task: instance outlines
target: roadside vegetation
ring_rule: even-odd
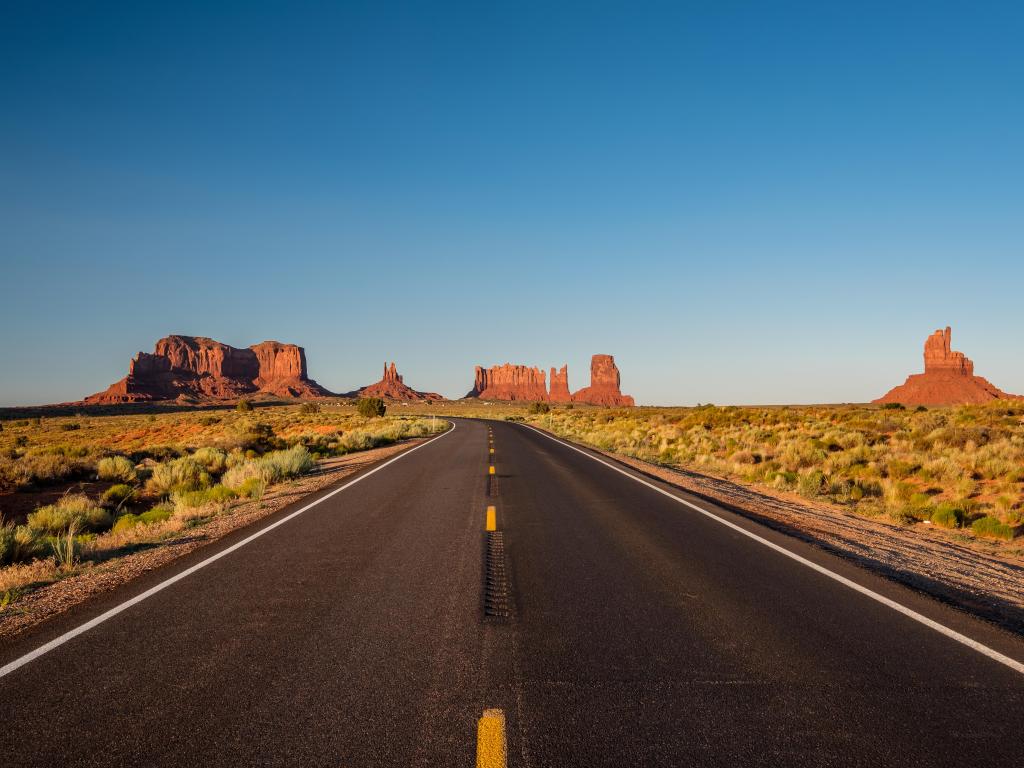
[[[556,408],[549,413],[527,413],[526,419],[561,436],[604,450],[647,461],[740,481],[772,491],[796,494],[808,500],[827,501],[868,517],[883,516],[900,525],[931,525],[997,541],[1011,541],[1024,531],[1024,404],[1005,404],[934,409],[855,407],[716,407],[710,405],[685,409],[637,408],[632,409]]]
[[[0,433],[0,611],[31,588],[71,575],[86,566],[156,544],[187,528],[200,526],[244,502],[259,501],[268,488],[311,472],[319,461],[443,431],[448,423],[440,419],[399,416],[360,416],[352,406],[309,404],[255,408],[249,404],[241,409],[116,416],[6,420]],[[31,501],[47,492],[56,499],[36,505]]]

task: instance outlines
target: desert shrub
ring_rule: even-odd
[[[315,402],[310,402],[306,403],[303,403],[300,409],[300,413],[304,415],[314,415],[320,413],[321,409],[320,405]]]
[[[118,508],[134,495],[135,491],[133,487],[126,484],[117,484],[112,486],[103,493],[100,501],[102,507],[109,508]]]
[[[15,438],[15,447],[19,448],[23,448],[28,445],[29,441],[28,437],[25,435],[20,435]]]
[[[191,458],[203,467],[206,471],[212,475],[220,474],[227,468],[227,454],[223,451],[219,449],[211,447],[201,447],[192,454]]]
[[[267,483],[262,479],[255,476],[244,481],[237,490],[239,496],[256,500],[261,499],[265,491]]]
[[[140,514],[126,514],[118,517],[113,526],[112,531],[116,533],[130,529],[140,525],[149,525],[166,521],[173,515],[174,508],[168,504],[160,504]]]
[[[16,548],[15,534],[16,528],[13,522],[5,522],[0,517],[0,566],[6,565],[14,561],[14,555]]]
[[[386,412],[386,405],[382,398],[371,397],[369,398],[361,398],[357,404],[357,410],[360,416],[367,418],[383,417]]]
[[[64,496],[54,504],[43,506],[28,515],[28,527],[34,531],[55,535],[61,535],[71,529],[99,531],[109,528],[112,522],[112,517],[108,511],[97,506],[84,494]]]
[[[211,485],[211,478],[208,472],[196,461],[190,457],[182,457],[155,466],[146,486],[148,493],[159,496],[166,496],[176,492],[185,492],[203,489]]]
[[[235,447],[250,450],[257,449],[261,451],[277,447],[277,442],[272,425],[264,422],[255,422],[250,419],[244,419],[232,425],[231,429]]]
[[[974,534],[979,536],[1007,540],[1011,540],[1014,536],[1014,531],[1012,527],[1001,522],[998,518],[987,516],[975,520],[971,525],[971,529]]]
[[[227,470],[221,479],[221,483],[226,487],[239,492],[251,481],[261,482],[265,485],[268,481],[268,477],[264,468],[257,460],[247,459]]]
[[[300,445],[286,450],[269,453],[263,456],[259,461],[265,472],[265,479],[269,482],[277,482],[283,479],[292,478],[307,473],[315,466],[315,462],[307,449]]]
[[[112,530],[115,534],[131,528],[139,524],[139,515],[128,513],[118,517],[113,524]]]
[[[129,459],[123,456],[111,456],[100,459],[97,465],[97,474],[99,479],[107,481],[115,481],[123,483],[133,483],[137,478],[137,474],[134,463]]]
[[[250,400],[244,399],[240,399],[236,405],[236,411],[241,412],[250,412],[254,409]]]
[[[531,403],[528,409],[528,413],[533,414],[546,414],[550,412],[550,406],[546,402],[539,401]]]
[[[76,431],[81,429],[81,425],[78,423],[72,422],[70,423],[65,423],[60,425],[60,429],[63,431]]]
[[[822,487],[823,475],[819,470],[812,470],[800,474],[798,480],[798,493],[807,498],[813,498],[819,495]]]
[[[947,502],[939,504],[932,513],[930,518],[933,524],[946,528],[957,528],[962,525],[963,517],[963,512],[955,506]]]

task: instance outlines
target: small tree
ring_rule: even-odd
[[[300,408],[300,413],[306,415],[314,415],[320,413],[321,408],[319,404],[315,402],[306,402]]]
[[[374,397],[360,399],[357,404],[358,413],[362,416],[368,418],[381,417],[385,415],[386,411],[386,406],[382,398]]]
[[[550,412],[550,406],[545,402],[539,401],[531,404],[528,410],[529,414],[546,414]]]
[[[253,410],[253,407],[251,401],[247,399],[240,399],[236,405],[236,410],[239,412],[249,412]]]

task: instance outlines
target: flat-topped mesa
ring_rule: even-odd
[[[311,397],[330,396],[330,392],[308,378],[304,350],[296,345],[267,341],[245,349],[235,348],[206,337],[172,335],[157,341],[152,354],[141,352],[131,361],[128,375],[104,391],[86,398],[86,403],[116,403],[182,399],[208,400],[237,398],[243,395],[261,393],[292,397]]]
[[[563,365],[557,372],[553,366],[550,370],[550,393],[549,398],[551,403],[568,403],[572,402],[572,397],[569,389],[568,382],[567,365]]]
[[[397,373],[396,363],[384,364],[383,376],[381,380],[373,384],[365,386],[355,391],[346,394],[347,396],[358,397],[377,397],[390,400],[413,402],[427,402],[442,401],[446,399],[440,394],[429,392],[421,392],[413,389],[404,383],[403,377]]]
[[[937,330],[927,338],[924,347],[924,357],[925,373],[949,372],[958,375],[973,376],[974,370],[973,362],[961,352],[951,350],[951,327],[947,326],[944,330]]]
[[[531,368],[523,365],[507,364],[485,368],[476,365],[473,389],[465,396],[485,399],[517,401],[548,401],[545,372],[535,367]]]
[[[951,328],[946,326],[945,330],[937,330],[926,339],[924,347],[924,373],[910,375],[904,383],[873,402],[878,403],[899,403],[905,405],[947,405],[983,403],[998,399],[1020,399],[1020,396],[1005,393],[983,378],[975,375],[973,362],[962,353],[951,350]]]
[[[572,395],[572,402],[618,407],[635,405],[634,400],[631,396],[621,394],[620,386],[620,374],[613,357],[609,355],[598,354],[592,356],[591,367],[591,385],[578,391]]]

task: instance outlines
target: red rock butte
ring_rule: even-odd
[[[390,400],[417,402],[429,402],[446,400],[441,394],[417,391],[405,384],[402,376],[397,373],[396,364],[392,362],[384,364],[383,379],[373,384],[365,386],[353,392],[347,393],[347,396],[358,397],[377,397]]]
[[[234,399],[245,395],[258,394],[301,398],[329,396],[333,394],[307,377],[305,351],[299,346],[272,341],[266,341],[244,349],[236,348],[205,337],[172,335],[158,340],[152,354],[141,352],[131,361],[128,375],[102,392],[86,397],[86,403],[123,403],[181,399],[188,400]]]
[[[599,355],[592,356],[591,367],[591,385],[570,395],[567,367],[563,365],[560,369],[550,368],[551,388],[548,392],[545,372],[539,368],[507,363],[487,368],[476,366],[473,387],[466,396],[482,399],[516,401],[541,401],[557,403],[582,403],[609,406],[634,406],[633,397],[620,393],[620,375],[612,355]]]
[[[945,330],[937,330],[926,339],[924,347],[924,374],[911,374],[904,383],[873,402],[878,403],[899,403],[905,405],[941,405],[978,404],[1000,399],[1020,399],[1020,396],[1005,393],[983,378],[974,375],[974,363],[962,353],[951,349],[951,328],[946,326]]]

